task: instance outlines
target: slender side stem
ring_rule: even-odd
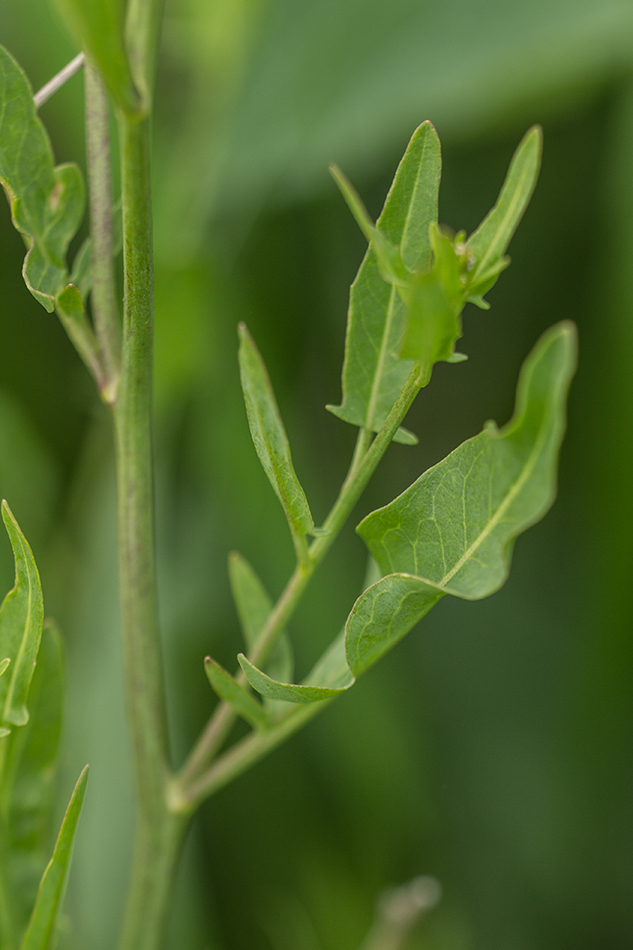
[[[116,401],[121,359],[121,345],[115,276],[114,270],[111,172],[108,98],[101,77],[88,58],[85,65],[86,134],[91,232],[92,311],[94,327],[104,379],[102,386],[102,396],[108,404],[113,405]]]
[[[120,129],[124,253],[124,297],[123,358],[119,394],[114,413],[116,430],[119,527],[120,587],[127,696],[137,793],[137,823],[129,901],[120,947],[124,950],[156,950],[163,927],[182,825],[168,812],[165,793],[169,777],[169,756],[158,624],[154,548],[153,478],[151,426],[153,316],[152,224],[151,218],[148,120],[123,116],[119,118]]]
[[[50,80],[33,95],[36,109],[39,109],[49,99],[74,75],[79,71],[84,63],[84,53],[82,52],[75,57]]]
[[[416,364],[382,428],[371,443],[372,434],[366,430],[360,431],[350,469],[338,497],[323,526],[325,533],[314,540],[309,549],[307,562],[298,565],[273,610],[249,658],[256,666],[264,661],[297,605],[309,581],[336,538],[397,431],[421,387],[420,366]],[[267,734],[250,736],[231,749],[204,775],[200,775],[221,747],[235,719],[235,715],[228,704],[220,702],[172,787],[173,800],[186,802],[185,809],[193,800],[197,803],[264,755],[326,705],[322,702],[309,707],[311,715],[304,709],[298,719],[288,716]],[[246,680],[241,670],[237,678],[242,684]]]

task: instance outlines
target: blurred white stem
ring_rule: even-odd
[[[60,89],[84,64],[84,54],[82,51],[40,89],[34,96],[35,107],[38,109]]]

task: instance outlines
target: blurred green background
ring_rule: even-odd
[[[251,446],[238,384],[235,326],[246,320],[267,362],[317,523],[326,513],[346,469],[355,433],[322,408],[338,401],[348,288],[363,254],[364,243],[327,172],[328,160],[340,163],[376,215],[412,129],[430,117],[444,142],[440,221],[471,231],[494,201],[513,150],[527,126],[540,121],[546,134],[543,167],[536,194],[511,247],[513,264],[490,295],[491,312],[465,311],[464,365],[440,365],[406,422],[420,437],[419,447],[393,446],[353,518],[388,500],[490,418],[507,421],[520,362],[545,326],[567,317],[580,326],[580,368],[573,386],[558,501],[546,520],[518,541],[510,581],[494,598],[475,604],[443,601],[394,652],[301,734],[215,798],[195,821],[185,850],[169,950],[357,950],[370,925],[380,891],[424,872],[440,879],[445,897],[411,937],[409,950],[619,950],[633,946],[632,682],[633,678],[633,4],[628,0],[167,0],[155,125],[156,335],[156,445],[161,602],[175,754],[180,760],[213,706],[201,659],[209,652],[229,666],[240,644],[225,568],[228,550],[240,549],[277,595],[292,565],[292,548],[282,514]],[[47,610],[61,623],[67,640],[69,697],[60,804],[85,761],[93,767],[69,891],[64,948],[104,950],[114,945],[130,844],[131,798],[118,646],[112,457],[109,421],[59,324],[32,299],[20,280],[23,245],[5,210],[0,217],[0,487],[30,540],[42,572]],[[292,625],[301,675],[340,628],[365,573],[363,547],[349,524]],[[0,0],[0,36],[39,87],[76,52],[47,0]],[[80,77],[41,109],[59,161],[84,159]],[[0,545],[2,591],[13,582],[8,541]]]

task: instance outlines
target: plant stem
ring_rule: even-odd
[[[169,775],[169,756],[158,624],[154,547],[153,475],[151,427],[153,320],[153,282],[148,120],[120,115],[124,274],[123,360],[118,399],[114,411],[116,433],[119,528],[120,588],[127,697],[137,794],[137,824],[128,907],[120,947],[124,950],[156,950],[167,912],[169,887],[182,826],[167,809],[165,791]]]
[[[256,645],[249,655],[249,660],[256,665],[264,661],[297,605],[309,581],[336,538],[397,431],[421,387],[420,366],[416,364],[382,428],[371,443],[372,434],[365,430],[360,431],[351,465],[338,497],[323,526],[325,533],[314,540],[309,549],[307,562],[298,564],[261,633]],[[172,786],[172,798],[185,810],[192,807],[273,748],[326,705],[322,701],[286,717],[269,733],[249,736],[225,754],[208,773],[201,776],[201,772],[212,760],[224,741],[235,720],[235,715],[228,704],[220,703]],[[236,678],[243,684],[247,681],[241,670]]]
[[[91,235],[92,316],[103,378],[102,396],[107,403],[112,405],[116,401],[121,359],[121,343],[114,267],[113,244],[111,172],[108,99],[101,77],[90,61],[86,58],[85,67],[86,133]]]

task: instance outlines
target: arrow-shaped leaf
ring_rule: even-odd
[[[27,698],[34,671],[41,637],[43,620],[43,602],[39,575],[31,550],[7,504],[2,501],[2,516],[13,550],[16,574],[15,586],[6,596],[0,608],[0,654],[11,659],[11,665],[7,673],[0,680],[0,723],[9,725],[22,726],[28,722]]]
[[[347,624],[347,658],[351,669],[357,676],[408,631],[446,592],[465,599],[480,599],[497,591],[507,578],[514,539],[546,513],[555,498],[557,458],[565,427],[565,403],[576,360],[576,335],[574,326],[566,321],[546,331],[524,363],[518,383],[516,407],[512,419],[501,430],[489,422],[481,434],[465,442],[440,463],[429,470],[392,503],[366,517],[357,529],[386,577],[364,593],[354,607]]]
[[[68,245],[81,223],[84,206],[84,184],[79,168],[73,163],[54,167],[52,149],[46,132],[36,113],[32,90],[25,74],[10,54],[0,46],[0,180],[8,196],[14,225],[22,234],[28,249],[24,262],[23,275],[28,288],[35,298],[51,313],[54,309],[56,295],[69,283],[65,259]]]
[[[288,441],[265,365],[245,325],[241,324],[239,328],[239,356],[240,374],[250,431],[260,461],[283,507],[294,538],[301,538],[312,532],[314,525],[306,497],[294,470]]]
[[[73,843],[84,799],[88,775],[88,766],[86,766],[78,779],[65,814],[52,857],[41,880],[37,898],[20,950],[50,950],[54,938],[57,919],[63,898],[71,861]]]
[[[369,248],[351,288],[343,373],[343,401],[340,407],[327,406],[329,410],[345,421],[374,432],[380,429],[406,381],[414,363],[397,358],[397,350],[405,331],[406,309],[396,287],[386,283],[382,278],[374,250]],[[439,140],[431,122],[425,122],[414,133],[398,169],[376,227],[392,246],[399,247],[403,264],[411,271],[427,269],[431,264],[430,225],[437,222],[437,208],[441,161]],[[418,440],[402,428],[395,440],[413,444]]]

